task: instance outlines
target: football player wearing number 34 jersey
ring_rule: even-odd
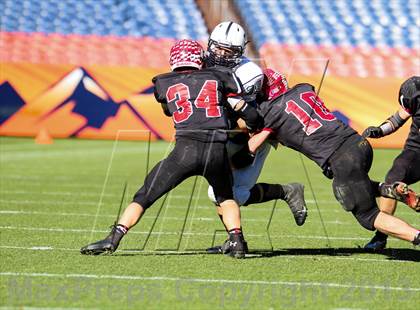
[[[242,93],[242,87],[235,75],[230,71],[215,68],[201,69],[203,61],[203,50],[198,42],[190,40],[180,40],[172,48],[170,54],[170,63],[172,72],[156,76],[153,80],[155,87],[154,95],[157,101],[161,103],[164,113],[168,116],[172,116],[176,130],[176,142],[173,150],[168,157],[157,164],[146,177],[144,184],[137,192],[119,220],[118,224],[113,227],[111,233],[104,239],[81,248],[81,254],[94,255],[114,252],[127,231],[138,222],[144,213],[154,202],[187,178],[196,175],[204,176],[214,189],[217,201],[224,213],[224,223],[229,232],[229,255],[236,258],[243,258],[247,250],[245,241],[241,230],[240,210],[238,205],[233,198],[232,187],[232,177],[225,146],[227,139],[227,121],[223,104],[227,102],[224,98],[229,94],[238,94]],[[257,127],[259,117],[257,111],[242,101],[238,101],[232,107],[247,123],[251,130]]]
[[[314,161],[324,170],[330,166],[333,176],[332,184],[334,195],[346,211],[350,211],[361,225],[368,230],[378,230],[386,234],[411,242],[415,245],[420,245],[420,231],[400,219],[380,211],[376,203],[375,190],[368,175],[373,157],[371,145],[353,129],[338,120],[328,110],[314,91],[314,87],[309,84],[299,84],[287,90],[284,84],[280,74],[270,69],[266,69],[265,73],[267,82],[263,87],[267,93],[271,95],[271,100],[266,100],[259,105],[259,109],[264,119],[264,129],[249,140],[249,150],[254,153],[262,143],[270,136],[282,144],[304,154],[310,159]],[[282,89],[285,91],[275,91]]]

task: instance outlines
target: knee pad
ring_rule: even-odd
[[[341,183],[337,184],[334,179],[333,184],[333,191],[336,198],[342,206],[346,211],[352,211],[358,208],[369,208],[376,205],[376,201],[372,190],[370,181],[363,180],[357,181],[349,181],[345,183]]]
[[[347,185],[342,184],[340,185],[334,185],[334,181],[333,184],[333,190],[335,197],[340,203],[345,211],[349,212],[353,210],[356,206],[356,201],[351,188]]]
[[[355,217],[361,226],[368,230],[373,231],[375,230],[374,223],[380,211],[378,207],[376,206],[370,208],[366,210],[360,210],[356,209],[352,212]]]

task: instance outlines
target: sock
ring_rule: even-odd
[[[418,231],[413,241],[411,242],[415,245],[420,245],[420,231]]]
[[[242,232],[241,228],[234,228],[230,230],[228,230],[229,235],[230,234],[242,234]]]
[[[379,231],[376,231],[375,237],[380,240],[383,241],[387,240],[388,237],[389,236]]]
[[[271,200],[280,199],[285,199],[285,192],[281,184],[273,184],[261,183],[257,183],[251,188],[250,192],[250,196],[244,204],[246,206],[250,204],[266,202]]]
[[[129,228],[124,225],[120,224],[117,224],[116,227],[116,229],[124,235],[128,232]]]

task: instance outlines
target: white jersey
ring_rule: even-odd
[[[235,169],[232,171],[233,177],[233,191],[234,197],[238,204],[243,205],[248,199],[250,195],[250,190],[256,183],[260,174],[265,160],[270,150],[270,146],[266,141],[259,149],[252,164],[242,169]],[[264,76],[262,69],[257,65],[246,57],[242,57],[240,63],[232,69],[233,71],[242,84],[244,89],[244,92],[241,97],[230,97],[228,100],[232,107],[243,98],[248,104],[254,105],[258,92],[261,92]],[[229,158],[240,149],[244,146],[227,141],[227,148]],[[214,191],[210,185],[208,192],[209,198],[215,203]]]

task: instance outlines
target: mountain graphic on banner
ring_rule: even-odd
[[[160,135],[152,127],[146,118],[126,100],[116,103],[103,87],[83,68],[76,68],[61,79],[36,98],[25,104],[14,98],[16,108],[14,113],[8,113],[5,117],[4,123],[0,128],[0,133],[6,132],[9,134],[28,135],[45,127],[57,137],[85,136],[89,137],[93,135],[105,138],[115,138],[115,130],[150,130],[154,138],[161,139]],[[17,92],[9,85],[7,92],[11,94]],[[113,130],[102,130],[110,126]]]
[[[24,101],[18,93],[9,82],[6,81],[0,85],[0,96],[1,100],[0,109],[0,125],[19,110],[25,103]]]
[[[69,104],[73,104],[71,112],[85,118],[86,122],[71,135],[73,136],[77,136],[77,134],[85,128],[90,127],[98,129],[102,127],[105,121],[109,118],[115,116],[119,108],[119,104],[115,103],[103,88],[100,87],[88,73],[88,72],[83,69],[79,68],[72,72],[54,87],[66,87],[66,80],[72,81],[75,86],[72,94],[61,103],[52,109],[47,113],[43,115],[41,119],[47,119],[55,113]]]

